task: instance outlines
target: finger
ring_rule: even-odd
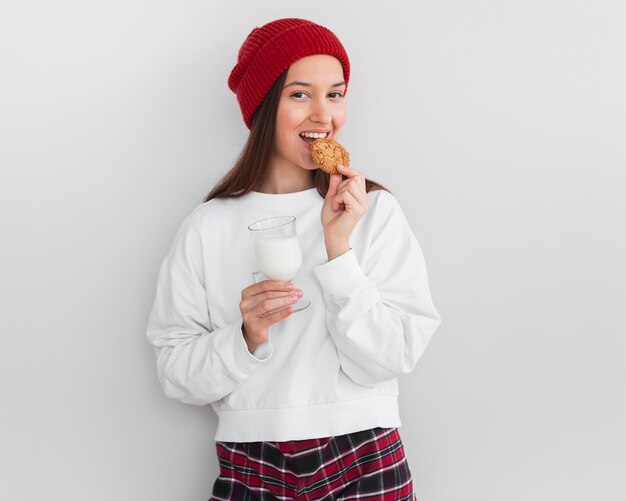
[[[263,318],[265,325],[268,326],[278,322],[282,320],[287,317],[293,313],[293,307],[288,307],[273,313]]]
[[[361,173],[355,170],[340,164],[337,165],[337,170],[342,174],[350,178],[357,176],[362,175]]]
[[[369,205],[369,199],[366,192],[362,190],[361,186],[356,183],[353,183],[348,185],[345,191],[349,191],[350,193],[357,201],[362,207],[367,208]]]
[[[326,195],[326,199],[330,198],[330,197],[335,195],[337,192],[338,187],[342,180],[342,176],[339,174],[331,174],[330,176],[329,187]]]
[[[252,310],[265,300],[274,299],[288,296],[297,290],[291,282],[287,281],[264,280],[255,284],[249,288],[250,290],[248,294],[242,298],[241,306],[245,311]]]
[[[331,174],[330,177],[329,188],[326,195],[325,202],[331,199],[331,209],[334,213],[339,210],[339,205],[335,202],[334,197],[338,192],[339,187],[341,186],[344,181],[342,181],[343,177],[339,174]]]
[[[338,195],[342,194],[345,192],[350,192],[353,196],[361,205],[368,206],[369,204],[369,200],[365,191],[356,181],[352,180],[352,181],[339,188]]]
[[[337,189],[337,194],[333,200],[333,211],[343,210],[345,207],[343,202],[343,193],[348,191],[348,183],[351,181],[347,178],[340,186],[338,190]],[[340,198],[339,195],[342,195]]]
[[[355,183],[360,186],[363,193],[366,193],[366,180],[365,176],[361,173],[355,170],[349,168],[342,165],[338,165],[338,168],[342,174],[348,178],[342,184],[347,184],[351,182]],[[342,185],[340,185],[337,191],[341,191]]]
[[[289,306],[298,300],[299,296],[295,294],[291,294],[276,298],[262,300],[249,311],[254,315],[261,318],[265,317],[268,313],[272,313],[287,306]]]
[[[365,211],[361,206],[358,201],[350,191],[346,191],[341,194],[337,195],[337,199],[341,201],[345,206],[345,211],[353,215],[357,215],[361,214]]]
[[[263,293],[269,291],[273,290],[278,291],[290,291],[295,288],[290,281],[285,281],[263,280],[263,281],[252,284],[244,289],[242,291],[242,299]]]
[[[291,281],[284,281],[272,280],[268,279],[260,282],[256,285],[260,286],[257,294],[260,293],[272,291],[292,291],[295,287]]]
[[[332,199],[332,203],[331,207],[333,212],[336,212],[340,210],[343,210],[343,205],[341,201],[342,200],[337,197],[344,191],[345,191],[345,184],[343,187],[338,189],[336,194]]]
[[[342,204],[342,203],[336,200],[333,200],[332,205],[332,211],[335,212],[336,212],[343,209]]]
[[[337,192],[341,193],[347,190],[353,191],[353,194],[357,195],[357,193],[361,192],[365,195],[364,182],[363,185],[360,181],[360,176],[356,178],[349,178],[343,181],[339,186]]]
[[[262,293],[249,296],[243,299],[240,304],[240,309],[246,312],[252,310],[266,300],[283,298],[290,297],[293,291],[268,291]]]

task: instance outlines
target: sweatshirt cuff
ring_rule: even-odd
[[[317,266],[313,268],[313,272],[320,284],[324,294],[327,299],[335,300],[348,297],[358,288],[364,285],[368,280],[355,256],[354,249],[350,250],[332,260]]]
[[[273,347],[270,340],[260,345],[251,354],[249,351],[241,330],[241,320],[234,324],[234,329],[230,337],[233,341],[233,350],[234,354],[233,365],[239,373],[238,375],[242,380],[248,377],[258,365],[270,359],[273,353]]]

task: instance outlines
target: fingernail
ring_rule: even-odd
[[[289,290],[293,290],[294,288],[294,287],[293,283],[289,282],[286,285],[286,289]]]

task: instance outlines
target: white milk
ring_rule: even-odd
[[[255,240],[253,241],[257,263],[264,275],[273,280],[277,280],[284,281],[292,279],[297,273],[302,263],[302,256],[300,247],[297,236],[283,239],[269,240]]]

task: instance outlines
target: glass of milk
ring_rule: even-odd
[[[296,231],[296,218],[292,216],[280,216],[265,219],[255,222],[248,227],[253,242],[256,259],[261,272],[252,273],[254,283],[269,279],[279,281],[288,281],[295,277],[302,265],[302,254]],[[303,310],[312,304],[308,300],[301,298],[291,306],[294,312]]]

